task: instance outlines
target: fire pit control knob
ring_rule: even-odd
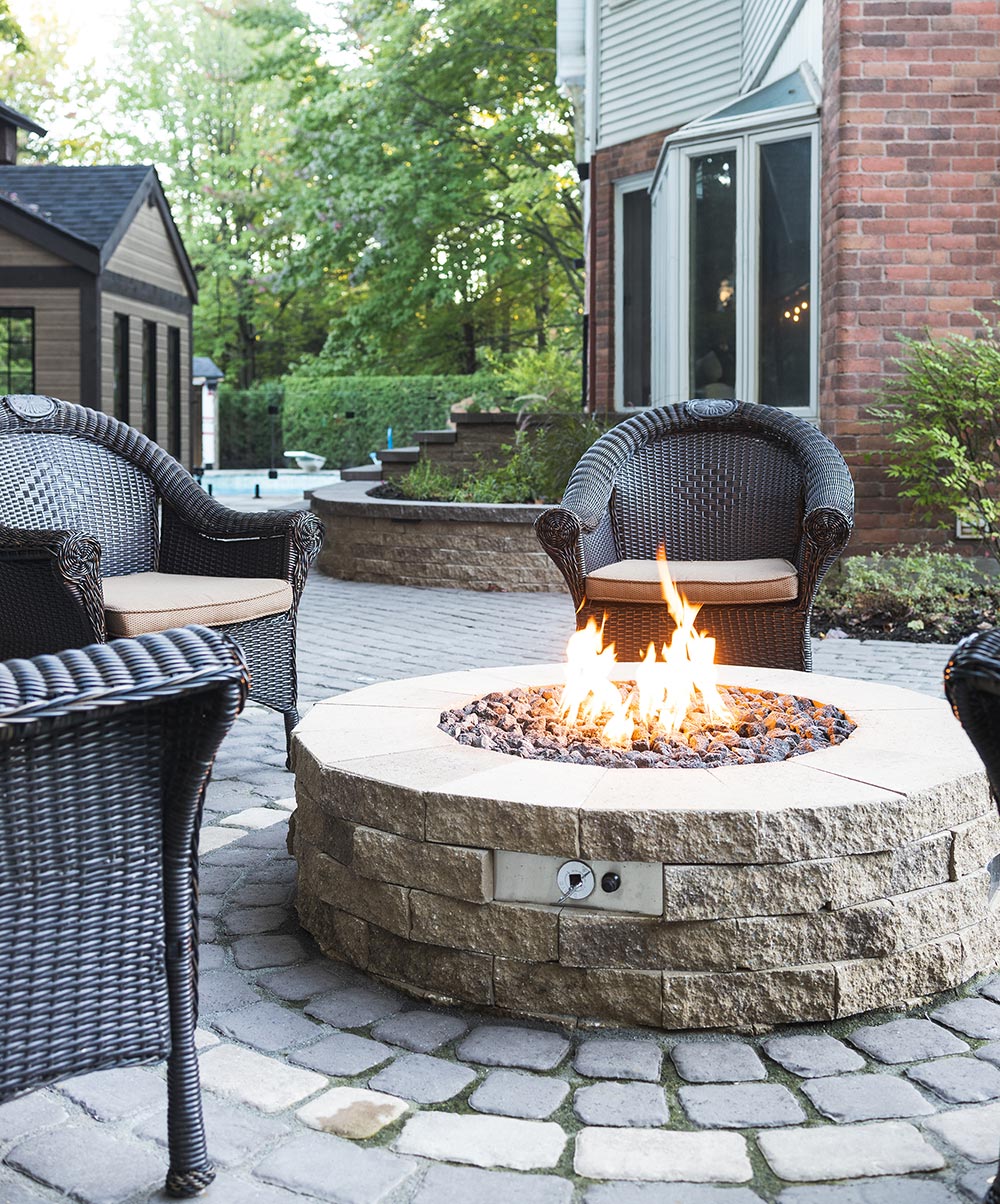
[[[568,861],[557,870],[557,886],[561,896],[559,903],[569,899],[579,900],[589,897],[595,889],[595,876],[590,866],[580,861]]]
[[[618,891],[621,885],[621,877],[617,872],[609,871],[602,876],[601,883],[602,890],[607,893],[612,893]]]

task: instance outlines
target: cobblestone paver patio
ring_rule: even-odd
[[[310,1199],[347,1204],[918,1204],[978,1199],[993,1172],[1000,1133],[1000,977],[911,1013],[876,1014],[822,1026],[804,1026],[763,1037],[582,1029],[576,1032],[418,1004],[318,955],[291,910],[295,867],[284,848],[294,780],[284,770],[280,718],[250,706],[223,746],[209,792],[203,833],[202,1066],[209,1145],[220,1174],[206,1198],[214,1204],[295,1204]],[[560,659],[573,618],[563,596],[482,594],[370,586],[315,577],[306,589],[298,644],[304,704],[374,681],[462,668]],[[161,1199],[165,1097],[162,1068],[137,1068],[91,1074],[0,1107],[0,1204],[26,1204],[71,1199],[90,1204],[138,1204]],[[902,685],[938,695],[948,648],[826,640],[816,644],[816,670]]]

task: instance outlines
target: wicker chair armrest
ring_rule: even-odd
[[[536,535],[543,548],[560,570],[573,597],[575,606],[579,606],[584,599],[585,577],[582,537],[585,529],[580,515],[565,506],[558,506],[544,511],[536,520],[534,526]]]
[[[321,547],[324,529],[319,519],[308,511],[276,511],[245,514],[217,505],[182,515],[164,502],[159,567],[164,572],[218,576],[269,577],[286,580],[291,584],[297,602],[310,567]]]
[[[100,572],[100,545],[94,538],[78,531],[6,528],[0,528],[0,657],[31,656],[105,640],[104,606]]]

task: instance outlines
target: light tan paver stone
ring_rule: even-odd
[[[781,1178],[794,1182],[815,1182],[936,1170],[946,1167],[947,1162],[941,1153],[931,1146],[914,1126],[906,1122],[889,1121],[866,1124],[844,1124],[836,1126],[780,1129],[759,1133],[758,1143],[771,1169]]]
[[[223,826],[234,826],[254,830],[263,829],[287,820],[286,812],[273,808],[252,807],[220,819],[219,823]]]
[[[326,1077],[304,1069],[293,1068],[280,1061],[246,1049],[227,1044],[222,1044],[209,1049],[200,1056],[201,1081],[204,1088],[221,1095],[232,1097],[268,1113],[280,1111],[304,1099],[328,1084]]]
[[[555,1122],[534,1121],[487,1115],[460,1115],[437,1112],[421,1112],[408,1120],[393,1146],[398,1152],[445,1161],[458,1162],[483,1167],[503,1167],[520,1170],[554,1167],[558,1162],[567,1141],[566,1132]]]
[[[747,1153],[746,1140],[739,1134],[721,1131],[683,1132],[643,1129],[587,1127],[577,1135],[574,1165],[576,1173],[586,1178],[599,1179],[683,1182],[743,1183],[751,1180],[753,1172]]]
[[[364,1088],[334,1087],[296,1111],[297,1117],[312,1128],[346,1138],[365,1139],[372,1137],[401,1116],[408,1110],[407,1102],[395,1096]]]
[[[199,855],[204,855],[214,850],[225,846],[235,841],[246,833],[242,830],[236,830],[214,825],[209,825],[201,827],[199,839]]]

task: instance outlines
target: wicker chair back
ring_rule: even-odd
[[[99,443],[54,432],[10,429],[0,431],[0,526],[29,529],[76,530],[94,537],[101,546],[101,576],[114,576],[155,570],[157,554],[157,496],[152,480],[135,465]]]
[[[741,438],[697,431],[663,432],[641,447],[619,468],[611,504],[618,559],[652,559],[662,543],[670,560],[720,560],[779,557],[794,561],[797,556],[803,509],[803,479],[797,459],[783,446],[747,433]]]

